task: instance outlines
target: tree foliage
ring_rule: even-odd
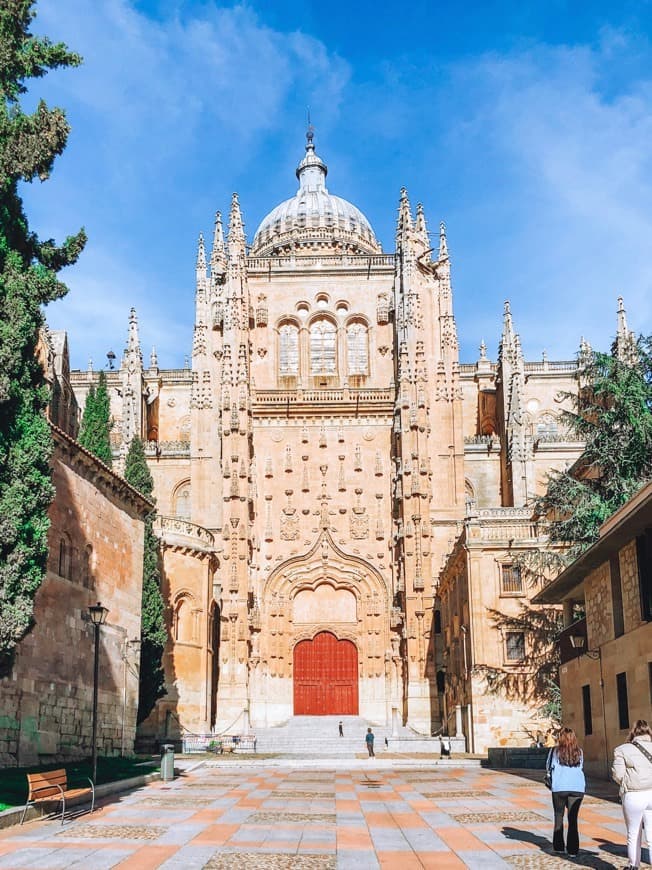
[[[98,386],[91,384],[86,399],[78,438],[79,443],[110,467],[112,463],[112,454],[110,438],[110,433],[113,425],[110,413],[110,404],[105,373],[102,369],[99,374]]]
[[[562,627],[561,613],[554,607],[533,607],[526,603],[521,603],[517,614],[507,614],[499,610],[488,608],[488,616],[494,628],[501,632],[522,632],[526,639],[524,659],[517,666],[507,669],[476,665],[476,671],[484,674],[489,692],[499,692],[510,700],[539,701],[542,707],[548,707],[556,686],[559,659],[556,648],[551,646],[551,641]]]
[[[580,388],[577,393],[565,395],[572,408],[564,414],[564,425],[586,444],[581,459],[571,469],[550,473],[547,489],[536,505],[537,513],[549,518],[549,535],[552,542],[567,545],[565,556],[568,562],[597,539],[600,525],[621,506],[646,482],[652,478],[652,337],[642,337],[637,340],[635,359],[622,360],[615,346],[610,354],[595,352],[590,353],[580,368]]]
[[[49,108],[42,100],[31,114],[24,112],[19,99],[27,91],[27,80],[42,77],[51,69],[78,65],[82,60],[63,45],[31,34],[30,27],[35,14],[33,0],[4,0],[0,5],[0,674],[9,672],[17,643],[31,628],[34,596],[45,575],[47,554],[48,508],[53,497],[50,464],[52,441],[44,411],[48,399],[43,370],[36,356],[39,331],[44,322],[41,306],[64,295],[68,289],[57,279],[58,270],[76,261],[87,239],[83,230],[58,245],[52,240],[41,240],[30,230],[18,189],[19,183],[48,178],[55,158],[64,150],[69,130],[63,110]]]
[[[565,428],[585,445],[580,459],[570,468],[549,473],[546,492],[535,502],[535,514],[546,523],[549,547],[520,553],[514,560],[529,586],[535,590],[555,576],[598,538],[600,525],[652,477],[652,337],[640,337],[634,351],[623,360],[615,343],[610,353],[590,352],[583,354],[578,371],[578,391],[561,394],[569,409],[562,415]],[[554,641],[562,626],[556,610],[523,604],[517,617],[493,609],[488,613],[495,627],[501,631],[522,630],[528,639],[526,658],[519,673],[480,665],[477,669],[485,675],[489,690],[517,697],[537,697],[544,700],[540,712],[548,718],[560,717],[560,695],[558,681],[558,657]]]
[[[152,710],[157,699],[166,694],[162,658],[167,637],[164,619],[164,604],[160,587],[161,583],[158,539],[153,532],[154,512],[145,519],[141,624],[141,655],[138,714],[137,719],[138,723],[144,721]],[[153,499],[153,480],[146,461],[143,442],[135,436],[130,445],[126,459],[124,476],[127,481],[149,499]]]

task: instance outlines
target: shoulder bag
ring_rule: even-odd
[[[648,761],[652,764],[652,754],[639,743],[635,740],[632,742],[635,747],[639,749],[642,754],[646,757]]]
[[[546,763],[546,767],[544,777],[544,784],[548,790],[552,790],[552,768],[553,754],[554,750],[551,750],[548,756]]]

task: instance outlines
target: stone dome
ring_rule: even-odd
[[[306,154],[295,171],[300,185],[295,196],[279,204],[262,221],[256,232],[251,251],[251,256],[267,256],[289,252],[310,254],[316,251],[323,253],[375,254],[381,252],[381,248],[367,219],[358,208],[346,200],[330,193],[325,184],[327,166],[315,152],[312,129],[307,134]]]

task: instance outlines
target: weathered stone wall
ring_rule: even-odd
[[[609,562],[605,562],[589,574],[585,581],[587,632],[589,649],[594,649],[614,638],[613,613],[613,604],[611,590],[611,582]]]
[[[111,755],[133,750],[138,693],[138,646],[128,642],[140,636],[143,542],[142,512],[148,504],[121,480],[73,442],[59,434],[52,467],[56,496],[50,511],[48,572],[35,600],[35,627],[19,646],[12,674],[0,682],[0,765],[7,766],[62,760],[89,755],[91,747],[94,631],[88,615],[88,606],[99,601],[110,611],[100,634],[100,672],[98,710],[98,752]]]
[[[624,627],[625,632],[630,632],[642,625],[641,603],[636,541],[632,540],[619,551],[620,568],[622,591]]]

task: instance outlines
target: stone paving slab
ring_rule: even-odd
[[[79,868],[83,870],[228,870],[392,870],[472,868],[479,870],[586,867],[607,870],[626,866],[624,826],[619,804],[604,798],[610,794],[603,783],[588,797],[580,813],[581,852],[577,860],[551,852],[552,809],[550,796],[541,783],[513,772],[436,766],[417,761],[412,768],[370,765],[366,769],[317,766],[313,770],[251,764],[197,767],[170,784],[156,783],[118,799],[107,798],[92,816],[87,814],[60,825],[58,821],[38,820],[0,832],[0,870]]]

